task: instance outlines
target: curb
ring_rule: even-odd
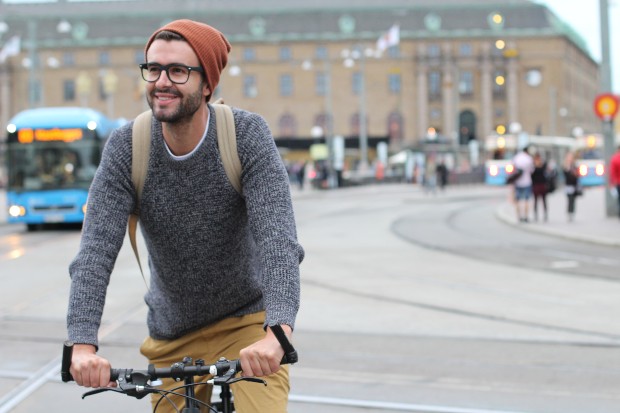
[[[498,207],[495,212],[495,215],[498,220],[508,225],[527,231],[540,233],[546,235],[570,240],[615,247],[620,247],[620,240],[616,240],[602,236],[598,236],[583,234],[577,234],[573,232],[568,232],[530,223],[528,224],[521,224],[517,222],[514,210],[514,205],[507,202]]]

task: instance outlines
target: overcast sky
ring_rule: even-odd
[[[591,52],[597,61],[601,62],[601,40],[600,27],[599,0],[534,0],[535,2],[545,4],[561,18],[567,22],[584,37],[588,44]],[[620,0],[608,0],[609,6],[610,47],[612,78],[612,85],[614,93],[620,93]]]

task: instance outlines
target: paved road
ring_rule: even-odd
[[[417,187],[393,185],[347,189],[340,191],[294,193],[300,239],[308,255],[302,266],[302,306],[294,338],[302,359],[292,370],[292,413],[316,412],[409,411],[432,412],[614,413],[619,411],[620,366],[617,352],[620,341],[620,327],[613,317],[618,313],[620,285],[610,278],[571,275],[574,268],[548,268],[544,266],[515,266],[489,256],[514,257],[511,248],[486,249],[486,254],[462,254],[463,250],[480,248],[480,234],[471,230],[478,220],[495,225],[485,236],[510,237],[517,243],[550,242],[548,236],[532,234],[496,221],[495,209],[506,197],[484,187],[450,188],[448,193],[434,197],[423,194]],[[27,232],[6,226],[0,228],[1,289],[0,294],[0,412],[68,412],[149,411],[144,402],[114,395],[79,400],[81,389],[58,382],[58,357],[64,336],[64,315],[69,284],[66,268],[80,241],[76,231]],[[144,336],[145,309],[141,297],[145,289],[130,249],[126,244],[116,266],[102,327],[102,352],[117,366],[143,366],[136,349]],[[574,247],[573,241],[563,241],[557,248]],[[24,385],[25,378],[31,378],[31,386]]]

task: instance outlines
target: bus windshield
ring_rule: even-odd
[[[36,142],[28,144],[23,144],[15,142],[9,143],[7,153],[9,174],[8,179],[8,190],[21,191],[58,189],[88,189],[100,160],[102,142],[94,139],[72,142]]]

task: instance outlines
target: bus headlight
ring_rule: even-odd
[[[17,205],[11,205],[9,208],[8,212],[10,216],[15,218],[23,216],[26,214],[26,210],[23,206]]]
[[[85,204],[87,203],[83,204],[82,209],[83,214],[85,215],[87,210],[87,204]]]
[[[580,176],[586,176],[588,172],[588,168],[587,165],[581,164],[580,166],[579,164],[578,171]]]
[[[597,164],[595,168],[595,172],[597,176],[603,176],[605,172],[604,171],[604,165],[599,163],[600,164]]]

